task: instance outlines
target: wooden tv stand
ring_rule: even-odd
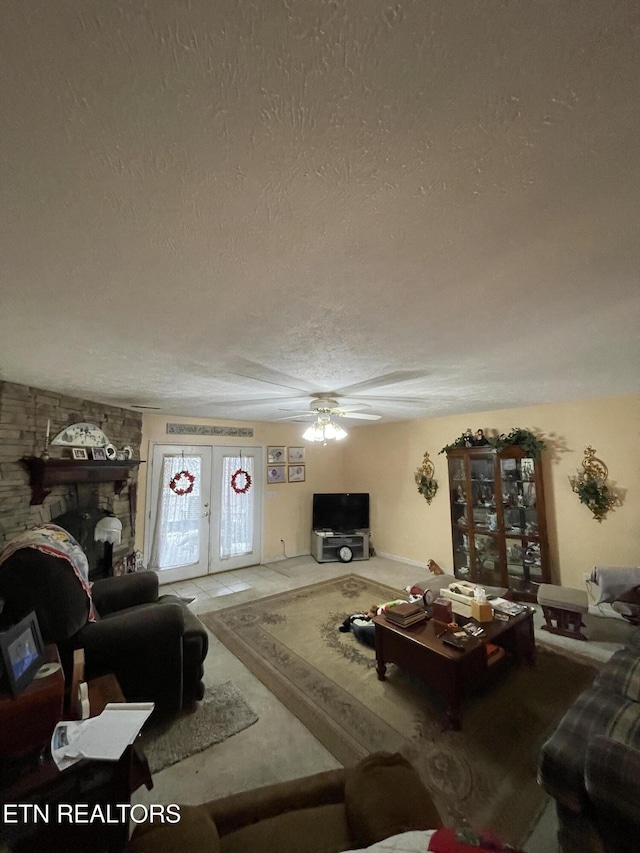
[[[311,534],[311,554],[318,563],[331,562],[341,562],[338,552],[342,546],[348,546],[353,553],[353,560],[369,560],[369,538],[370,534],[368,530],[363,530],[355,532],[345,532],[318,530],[313,530]]]

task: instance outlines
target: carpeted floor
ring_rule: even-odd
[[[226,739],[249,727],[258,720],[258,716],[251,708],[236,687],[230,682],[225,682],[207,690],[205,697],[193,710],[185,712],[143,731],[141,744],[149,764],[152,774]]]
[[[536,666],[510,669],[505,676],[468,702],[463,714],[462,732],[444,731],[441,709],[424,684],[390,665],[385,683],[376,680],[374,651],[359,644],[352,635],[337,631],[345,616],[397,596],[399,591],[356,575],[350,575],[200,616],[207,626],[315,735],[345,766],[376,750],[401,751],[416,765],[431,793],[446,824],[458,823],[465,818],[475,827],[490,826],[513,844],[522,844],[546,799],[535,781],[537,749],[574,697],[593,680],[594,669],[540,648]]]

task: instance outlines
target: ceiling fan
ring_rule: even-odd
[[[338,401],[327,394],[319,394],[312,398],[308,410],[300,410],[285,417],[279,418],[276,420],[298,420],[309,417],[320,418],[325,418],[329,421],[332,417],[367,420],[377,420],[382,417],[379,415],[366,413],[358,411],[361,408],[366,407],[366,403],[352,406],[341,406]]]

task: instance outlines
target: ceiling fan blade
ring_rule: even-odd
[[[368,380],[345,387],[336,392],[340,396],[349,396],[355,392],[358,393],[371,389],[407,382],[415,379],[424,378],[426,374],[424,370],[402,370],[393,372]]]
[[[395,403],[418,404],[427,405],[428,401],[425,397],[398,397],[390,395],[386,396],[372,395],[367,394],[363,396],[367,401],[371,401],[375,406],[375,403]],[[358,399],[357,394],[354,399]]]
[[[295,420],[300,420],[304,418],[315,417],[317,416],[317,413],[309,412],[301,412],[295,414],[280,418],[275,419],[276,421]]]
[[[272,385],[294,391],[304,398],[308,398],[310,391],[299,387],[295,384],[298,380],[288,375],[241,357],[237,357],[230,362],[228,369],[230,374],[250,379],[254,381]]]
[[[358,402],[357,404],[347,405],[340,405],[339,408],[341,412],[347,412],[358,411],[364,408],[372,408],[372,406],[366,403],[362,402]]]
[[[375,415],[371,414],[354,412],[350,413],[344,412],[341,410],[331,414],[332,416],[344,418],[354,419],[371,420],[377,420],[382,417],[379,415]]]
[[[297,403],[303,402],[307,398],[299,394],[295,396],[277,396],[256,398],[252,399],[224,400],[217,400],[213,399],[208,402],[222,404],[230,406],[260,405],[271,406],[275,402],[288,402]]]

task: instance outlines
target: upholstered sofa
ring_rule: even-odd
[[[182,806],[180,823],[150,823],[136,826],[127,853],[250,853],[333,853],[362,848],[404,832],[433,829],[441,826],[440,818],[416,770],[399,754],[376,753],[365,758],[355,767],[328,771],[299,779],[233,795],[197,806]]]
[[[538,772],[539,782],[556,800],[559,823],[559,843],[563,853],[634,853],[640,850],[640,630],[637,630],[624,648],[614,653],[595,678],[593,685],[576,699],[541,750]]]

